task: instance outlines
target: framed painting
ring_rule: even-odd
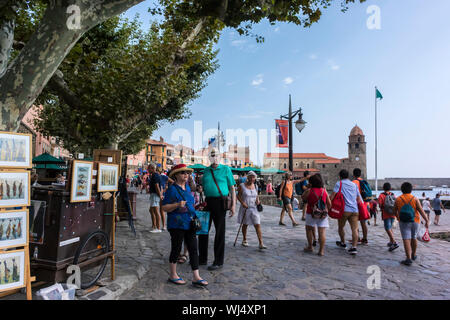
[[[7,168],[32,168],[32,137],[30,134],[26,134],[6,132],[0,132],[0,167]]]
[[[93,162],[82,161],[78,160],[74,160],[72,163],[72,178],[70,198],[70,202],[89,202],[91,199],[92,184],[92,180]]]
[[[30,171],[18,171],[14,172],[0,171],[0,207],[13,207],[30,206]]]
[[[28,210],[12,210],[10,211],[0,212],[0,249],[4,249],[14,247],[25,246],[28,241]]]
[[[97,182],[98,192],[108,192],[118,191],[118,187],[119,165],[115,164],[109,164],[99,163],[98,170],[98,178]]]
[[[0,254],[0,291],[10,290],[23,287],[25,286],[24,278],[25,270],[25,250],[16,250],[14,251],[8,251]]]

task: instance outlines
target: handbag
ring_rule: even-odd
[[[263,211],[263,207],[261,203],[260,202],[257,206],[257,210],[258,212],[262,212]]]
[[[345,208],[345,201],[342,192],[342,183],[341,181],[340,186],[338,193],[335,196],[332,202],[332,206],[328,214],[331,218],[335,219],[339,219],[343,216]]]
[[[210,216],[210,212],[206,211],[200,211],[196,210],[196,216],[200,221],[201,225],[201,229],[196,232],[197,235],[208,235],[209,233]]]
[[[199,219],[195,213],[192,217],[191,215],[190,228],[196,232],[202,230],[202,225]],[[176,189],[180,195],[183,201],[186,201],[184,197],[176,185],[175,187]]]
[[[370,219],[370,215],[368,210],[367,208],[367,204],[364,202],[358,202],[358,208],[359,216],[359,220],[362,221]]]
[[[216,186],[222,199],[222,203],[223,205],[224,211],[227,211],[231,209],[232,205],[232,197],[230,192],[228,195],[229,196],[224,197],[218,185],[216,180],[212,169],[211,168],[211,173]]]

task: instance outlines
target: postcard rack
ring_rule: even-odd
[[[6,296],[19,292],[21,288],[26,288],[26,296],[27,300],[32,300],[32,291],[31,282],[35,281],[35,277],[31,277],[30,268],[29,243],[29,218],[30,194],[31,188],[30,183],[31,174],[30,170],[32,166],[31,160],[32,138],[30,134],[22,134],[10,132],[0,132],[0,298]]]

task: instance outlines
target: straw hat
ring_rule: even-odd
[[[189,171],[187,172],[192,173],[194,169],[188,168],[186,164],[180,164],[175,166],[174,166],[170,172],[169,175],[170,179],[171,178],[177,173],[183,171]]]

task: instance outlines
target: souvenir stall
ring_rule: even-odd
[[[115,278],[114,271],[115,201],[115,194],[118,190],[121,151],[106,150],[120,154],[113,157],[102,157],[102,151],[97,149],[94,153],[94,161],[84,161],[81,156],[76,160],[70,160],[67,174],[68,178],[65,186],[54,185],[46,186],[41,185],[32,187],[31,196],[33,204],[34,223],[30,232],[32,236],[30,243],[31,265],[31,273],[36,276],[36,281],[52,283],[66,281],[79,267],[81,284],[81,289],[87,289],[93,287],[105,271],[108,261],[111,260],[111,278]]]

